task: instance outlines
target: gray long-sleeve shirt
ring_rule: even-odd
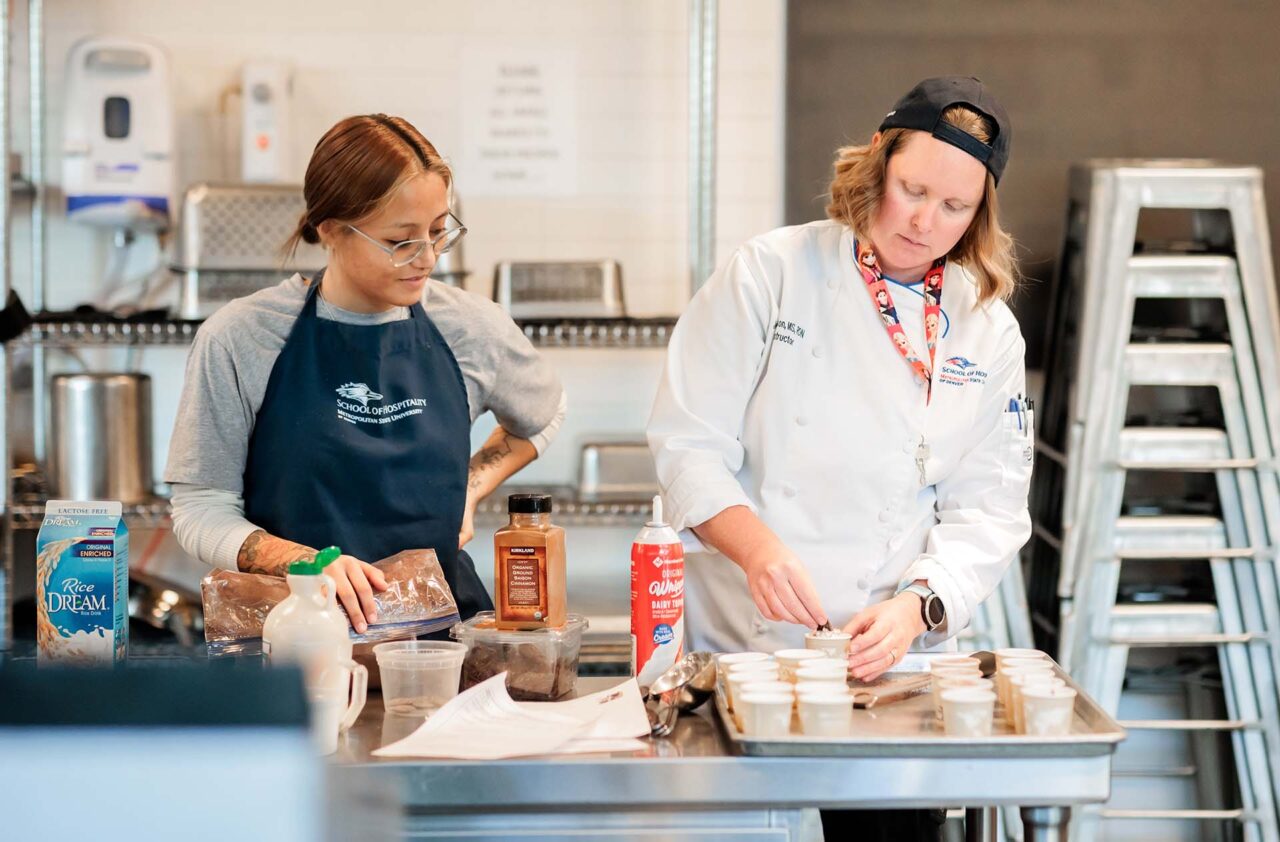
[[[164,479],[175,486],[175,533],[184,549],[209,564],[234,567],[234,553],[254,526],[244,519],[227,519],[227,504],[243,507],[243,478],[249,442],[273,366],[302,308],[309,288],[307,281],[296,274],[279,284],[227,304],[208,319],[199,331],[189,357]],[[514,323],[495,303],[467,292],[432,281],[424,296],[423,306],[457,360],[466,388],[472,421],[490,409],[504,429],[532,441],[540,454],[554,436],[564,412],[564,393],[558,377]],[[352,313],[321,300],[316,315],[340,322],[374,324],[409,318],[407,307],[374,314]],[[189,492],[205,490],[225,492],[213,495]]]

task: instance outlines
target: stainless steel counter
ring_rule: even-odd
[[[898,744],[854,757],[750,757],[737,755],[710,706],[682,718],[671,738],[649,741],[646,750],[637,752],[488,761],[388,760],[371,757],[371,750],[409,734],[420,721],[383,713],[381,699],[374,696],[334,757],[334,777],[355,786],[398,791],[407,815],[421,817],[501,812],[526,814],[599,812],[796,810],[805,807],[858,809],[887,808],[1021,806],[1029,840],[1065,840],[1069,810],[1049,809],[1107,800],[1110,789],[1111,753],[1067,757],[981,753],[942,757],[933,752],[914,753]],[[615,678],[584,678],[578,682],[581,694],[617,684]]]

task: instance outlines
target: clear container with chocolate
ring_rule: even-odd
[[[576,688],[582,636],[589,623],[584,616],[568,613],[562,628],[520,631],[502,630],[496,626],[494,612],[480,612],[475,617],[452,626],[450,636],[469,647],[462,666],[461,689],[465,689],[505,671],[508,691],[513,699],[521,701],[554,701],[571,695]]]
[[[509,524],[496,531],[494,537],[496,626],[505,630],[523,630],[562,627],[566,621],[567,611],[565,533],[562,528],[551,523],[552,497],[544,494],[513,494],[508,497]]]

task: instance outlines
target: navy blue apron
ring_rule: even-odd
[[[338,545],[344,553],[371,563],[406,549],[434,548],[464,620],[493,606],[468,554],[458,549],[458,537],[465,505],[471,421],[466,387],[453,353],[418,302],[410,308],[410,319],[375,325],[345,324],[317,318],[318,275],[271,373],[249,444],[244,481],[245,517],[273,535],[315,548]]]

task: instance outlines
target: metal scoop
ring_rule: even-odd
[[[931,680],[931,674],[926,673],[899,680],[890,680],[857,690],[853,696],[853,705],[855,709],[869,709],[902,700],[918,693],[928,688]],[[996,665],[994,653],[987,651],[977,651],[968,656],[978,660],[982,677],[989,677],[995,673]]]
[[[647,689],[646,708],[649,715],[652,736],[667,736],[671,733],[680,712],[694,710],[706,701],[714,693],[716,680],[714,656],[707,652],[692,652],[685,655],[657,678]]]

